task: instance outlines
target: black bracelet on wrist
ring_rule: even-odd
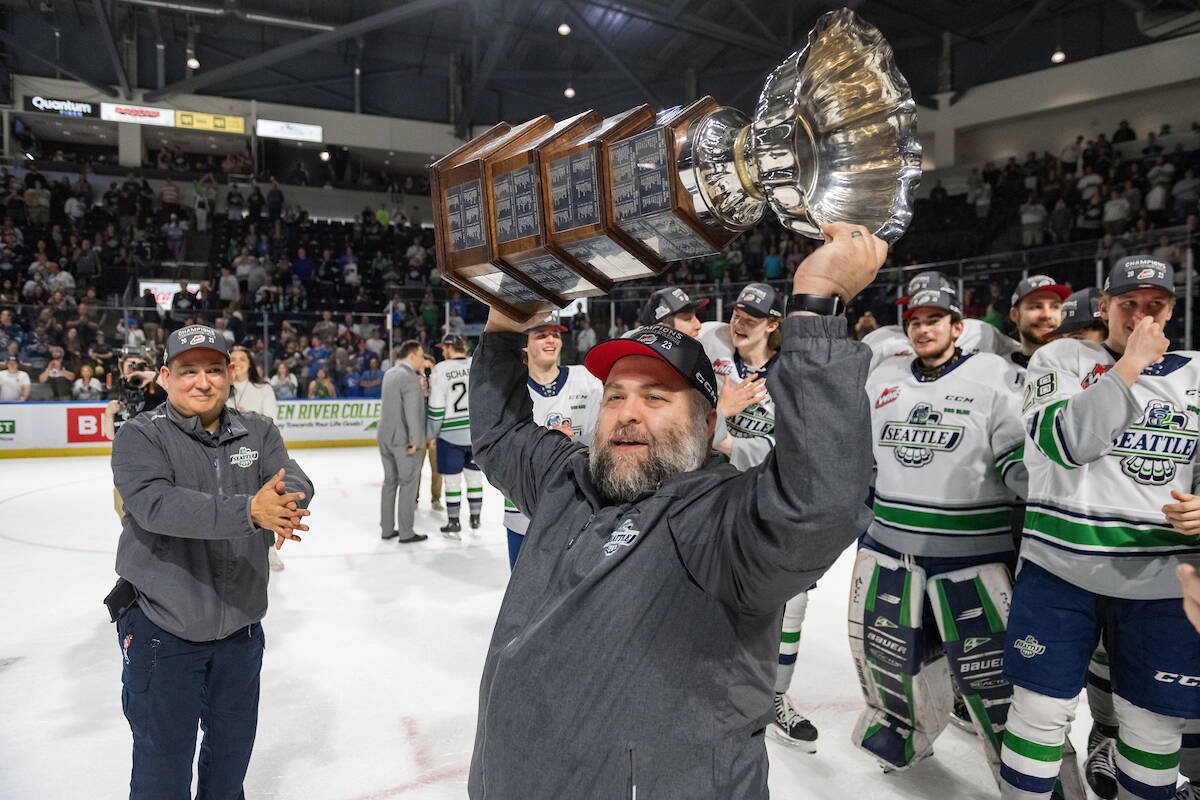
[[[795,312],[809,312],[825,316],[835,316],[843,314],[845,310],[845,306],[840,295],[827,296],[801,293],[797,293],[790,296],[787,302],[786,312],[788,316]]]

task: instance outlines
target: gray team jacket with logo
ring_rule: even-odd
[[[306,494],[300,505],[307,506],[314,494],[311,482],[287,452],[278,429],[269,418],[225,408],[216,435],[207,433],[197,417],[183,417],[169,402],[152,412],[140,414],[122,426],[113,444],[112,463],[114,482],[126,511],[116,557],[116,572],[140,590],[139,606],[154,624],[190,642],[217,640],[262,619],[267,609],[268,552],[275,535],[254,525],[250,516],[250,499],[272,475],[284,467],[286,491]]]
[[[598,495],[590,478],[587,448],[534,423],[521,355],[525,334],[486,333],[473,361],[471,387],[473,448],[477,462],[505,494],[530,513],[531,522],[496,622],[481,681],[477,730],[468,787],[472,800],[527,798],[621,798],[753,800],[768,797],[764,727],[773,716],[772,697],[782,610],[787,600],[812,585],[871,520],[865,501],[871,473],[868,408],[864,386],[870,354],[866,346],[847,340],[844,319],[799,317],[787,319],[781,358],[767,382],[776,403],[776,446],[763,463],[745,472],[717,463],[674,477],[656,493],[627,505],[610,505]]]

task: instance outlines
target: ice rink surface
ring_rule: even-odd
[[[486,487],[482,531],[457,543],[436,532],[444,517],[430,510],[426,475],[416,525],[429,542],[403,546],[379,540],[378,496],[382,470],[374,448],[295,450],[293,454],[317,487],[309,535],[283,547],[286,570],[271,576],[258,738],[245,785],[249,800],[465,799],[482,661],[509,573],[499,492]],[[130,732],[120,709],[120,649],[101,600],[111,587],[119,524],[112,507],[112,486],[107,457],[0,460],[0,678],[0,799],[120,798],[128,795]],[[950,727],[937,741],[934,757],[904,773],[887,775],[848,742],[862,703],[846,638],[846,599],[853,554],[847,550],[811,596],[791,695],[820,730],[818,753],[807,755],[768,740],[772,797],[780,800],[825,798],[971,800],[999,797],[976,739]],[[1091,723],[1085,701],[1071,737],[1081,752]]]

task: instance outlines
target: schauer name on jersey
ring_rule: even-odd
[[[870,534],[881,543],[905,553],[935,556],[981,555],[1012,550],[1011,532],[1014,495],[1025,492],[1025,472],[1022,462],[1024,439],[1019,417],[1019,398],[1010,390],[1013,368],[998,355],[980,353],[964,357],[934,380],[917,375],[911,360],[889,359],[869,376],[866,388],[871,405],[874,456],[876,463],[874,513]]]
[[[441,438],[450,443],[460,445],[470,445],[469,392],[470,358],[458,359],[449,359],[438,363],[432,368],[429,380],[429,393],[427,414],[428,426],[427,434],[429,438]]]
[[[1168,352],[1160,362],[1146,369],[1131,388],[1111,370],[1118,357],[1099,343],[1066,339],[1043,346],[1031,360],[1023,395],[1024,420],[1033,445],[1026,454],[1031,486],[1021,554],[1068,581],[1098,594],[1135,599],[1159,599],[1179,596],[1180,588],[1173,571],[1179,561],[1200,565],[1200,541],[1171,529],[1160,508],[1173,500],[1169,492],[1196,493],[1200,475],[1195,454],[1200,436],[1200,367],[1196,352]]]

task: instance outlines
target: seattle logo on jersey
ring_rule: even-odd
[[[1200,431],[1188,428],[1188,415],[1178,412],[1169,401],[1151,400],[1138,420],[1118,436],[1110,453],[1121,458],[1121,470],[1140,484],[1159,486],[1172,482],[1176,474],[1177,465],[1191,462],[1195,454]]]
[[[880,435],[880,445],[893,448],[894,455],[901,464],[910,467],[923,467],[933,459],[935,452],[948,452],[954,450],[963,439],[964,426],[941,424],[942,412],[934,411],[928,403],[919,403],[910,412],[905,422],[889,422],[884,425]]]
[[[614,555],[622,547],[626,547],[631,546],[641,532],[633,528],[633,523],[631,519],[625,519],[620,526],[611,533],[609,538],[603,548],[604,555],[607,557]]]

